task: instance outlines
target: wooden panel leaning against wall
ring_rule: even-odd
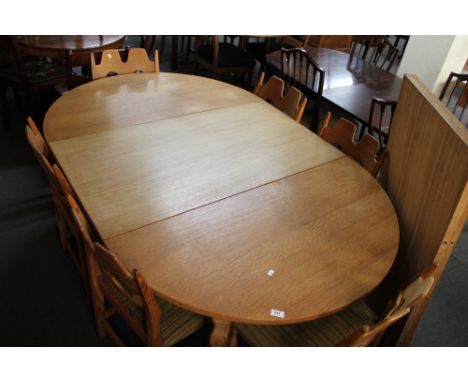
[[[407,75],[404,79],[398,104],[392,125],[392,132],[388,146],[389,155],[382,171],[382,182],[395,208],[398,217],[400,229],[400,243],[397,259],[382,286],[375,292],[376,301],[383,301],[384,297],[394,293],[399,287],[412,280],[435,260],[439,263],[435,284],[428,296],[411,314],[406,321],[388,331],[383,341],[383,345],[408,345],[430,297],[448,261],[468,215],[468,131],[421,81],[415,75]]]

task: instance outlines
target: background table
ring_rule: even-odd
[[[265,323],[292,323],[315,319],[332,313],[350,304],[375,288],[389,270],[396,253],[399,237],[396,216],[388,197],[377,182],[360,166],[332,146],[267,103],[245,90],[217,81],[201,77],[171,73],[122,75],[98,80],[69,91],[49,109],[44,122],[45,135],[56,157],[105,243],[129,269],[137,268],[141,271],[156,294],[180,306],[224,322]],[[271,309],[284,310],[285,318],[279,319],[270,315]]]
[[[349,54],[334,50],[322,48],[307,48],[306,50],[309,56],[313,58],[325,71],[325,80],[323,94],[324,98],[348,113],[363,123],[367,123],[369,116],[372,97],[382,98],[386,100],[398,100],[402,79],[390,73],[384,71],[372,64],[362,60],[353,59],[351,64],[349,64]],[[281,67],[280,62],[280,50],[267,54],[267,61],[279,71]]]
[[[36,52],[39,51],[46,57],[63,57],[69,50],[76,51],[88,51],[90,52],[105,49],[120,48],[123,44],[125,40],[125,35],[60,35],[24,35],[16,37],[16,42],[26,48]]]

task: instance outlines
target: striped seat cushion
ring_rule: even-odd
[[[206,317],[199,315],[178,307],[168,302],[158,298],[159,305],[161,310],[161,330],[162,346],[172,346],[201,328],[206,323]]]
[[[161,317],[160,328],[162,343],[163,346],[172,346],[186,337],[192,334],[203,326],[206,318],[202,316],[177,307],[169,302],[157,298],[161,312]],[[145,318],[145,313],[142,307],[138,306],[111,281],[108,276],[102,276],[101,281],[107,290],[113,294],[118,301],[142,326],[146,330]]]
[[[321,319],[300,324],[286,325],[251,325],[237,324],[235,325],[240,336],[251,346],[264,346],[268,347],[279,346],[334,346],[352,334],[359,328],[364,325],[372,325],[376,319],[374,312],[362,301],[360,301],[340,312],[330,316]]]

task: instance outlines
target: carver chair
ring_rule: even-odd
[[[123,50],[120,51],[116,49],[107,50],[97,53],[102,57],[98,65],[97,62],[97,56],[92,52],[90,58],[91,62],[91,75],[93,80],[120,74],[143,73],[159,73],[159,63],[158,52],[155,50],[154,60],[150,60],[146,51],[144,48],[131,48],[127,50],[129,51]],[[122,55],[126,55],[126,59],[122,60]]]
[[[434,284],[434,276],[437,266],[433,264],[414,281],[398,292],[395,299],[389,301],[389,307],[379,320],[364,300],[360,300],[349,307],[335,314],[321,319],[300,324],[286,325],[255,325],[235,324],[238,333],[242,339],[252,346],[376,346],[386,329],[410,314],[413,309],[426,297]]]
[[[295,87],[303,92],[309,100],[310,111],[312,116],[311,126],[312,130],[317,131],[318,127],[319,109],[321,104],[325,77],[325,71],[309,56],[304,48],[299,48],[287,49],[281,48],[281,72],[286,84],[287,90],[291,87]]]
[[[379,153],[379,142],[374,137],[367,133],[364,136],[359,142],[355,143],[357,126],[353,123],[343,118],[338,119],[332,128],[328,126],[331,114],[328,112],[325,117],[318,135],[331,144],[335,146],[364,167],[372,176],[376,177],[385,160],[387,155],[386,151]]]
[[[51,164],[48,147],[39,130],[32,119],[28,116],[26,130],[26,136],[40,165],[48,179],[51,191],[52,197],[58,228],[61,245],[64,251],[70,259],[77,270],[83,283],[86,296],[89,302],[89,292],[87,276],[87,270],[83,252],[79,245],[79,237],[74,225],[66,197],[73,192],[72,188],[59,167],[55,164]]]
[[[201,328],[206,323],[206,318],[177,307],[155,296],[142,275],[138,270],[129,271],[122,265],[114,254],[102,245],[92,241],[87,220],[73,197],[69,194],[68,202],[73,214],[74,219],[80,231],[83,244],[86,249],[92,294],[93,305],[97,328],[100,336],[109,335],[114,342],[120,346],[126,345],[125,338],[132,344],[152,346],[172,346]],[[135,336],[126,336],[113,325],[113,320],[117,316],[121,318],[130,329]]]
[[[307,103],[307,98],[303,96],[302,92],[294,87],[289,88],[288,92],[285,95],[285,82],[281,79],[273,75],[265,84],[264,81],[265,74],[263,71],[259,77],[257,84],[254,90],[254,94],[267,101],[271,102],[273,106],[284,112],[296,121],[300,122]]]
[[[468,113],[465,114],[465,110],[468,103],[468,73],[459,73],[451,72],[440,94],[439,98],[456,117],[468,128]]]

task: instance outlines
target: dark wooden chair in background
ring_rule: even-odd
[[[388,101],[375,97],[372,98],[372,99],[368,123],[366,127],[367,132],[372,136],[374,132],[378,134],[378,137],[381,151],[385,146],[389,138],[391,124],[395,110],[397,105],[397,101]],[[361,129],[360,138],[364,135],[365,128]]]
[[[291,86],[285,95],[285,82],[281,79],[275,76],[270,77],[268,81],[264,83],[265,72],[262,72],[259,77],[257,84],[254,90],[254,94],[267,101],[271,102],[271,104],[288,115],[296,121],[300,122],[307,103],[307,98],[303,96],[302,92]]]
[[[349,63],[351,65],[354,59],[367,61],[387,72],[391,70],[400,51],[384,36],[353,36],[350,54]]]
[[[403,41],[403,45],[400,51],[400,53],[398,57],[401,59],[403,56],[407,46],[410,36],[411,35],[395,35],[395,39],[394,46],[398,48],[398,46],[401,39]]]
[[[246,83],[249,83],[255,68],[255,60],[252,55],[244,50],[239,46],[235,45],[232,37],[225,38],[224,42],[219,42],[219,36],[198,36],[195,43],[195,53],[193,73],[196,74],[200,65],[217,77],[224,74],[235,74],[247,76]]]
[[[335,314],[321,319],[300,324],[286,325],[252,325],[236,324],[237,333],[250,345],[266,347],[279,346],[368,346],[377,345],[383,333],[388,328],[409,315],[414,308],[426,297],[433,285],[436,267],[434,264],[408,286],[397,293],[388,303],[389,307],[379,320],[376,315],[363,299]]]
[[[12,88],[20,108],[22,108],[20,92],[25,94],[30,100],[33,96],[40,96],[47,91],[53,91],[55,86],[66,83],[66,75],[65,64],[47,59],[41,55],[40,51],[27,50],[23,47],[17,44],[14,36],[0,36],[0,55],[2,58],[0,68],[0,90],[2,94],[0,97],[0,104],[4,112],[4,119],[7,126],[9,125],[7,100],[5,93],[8,88]],[[33,115],[41,115],[49,105],[43,103],[43,98],[39,97],[39,102],[29,103],[34,109]]]
[[[288,90],[291,87],[295,87],[302,91],[307,97],[309,101],[309,106],[312,117],[311,126],[312,130],[317,131],[319,119],[319,110],[322,100],[323,90],[325,78],[325,70],[320,67],[306,52],[303,48],[295,48],[289,49],[281,48],[281,65],[280,69]]]
[[[465,110],[468,103],[468,73],[459,73],[451,72],[440,94],[439,98],[456,117],[468,128],[468,113],[465,115]]]
[[[267,63],[266,60],[266,55],[271,52],[285,48],[287,49],[299,47],[304,47],[307,43],[309,39],[309,36],[287,36],[281,35],[279,36],[258,36],[246,37],[247,40],[245,44],[246,49],[260,64],[260,71],[265,71]]]
[[[91,72],[91,63],[90,52],[76,52],[71,50],[67,52],[66,63],[67,87],[67,90],[71,90],[76,87],[85,83],[92,81]],[[99,54],[98,52],[94,52],[95,56]]]
[[[142,35],[141,38],[141,48],[145,49],[145,52],[146,50],[148,57],[153,51],[154,45],[156,41],[156,36],[152,35]],[[165,44],[165,36],[161,36],[161,43],[163,40]],[[159,50],[161,54],[162,55],[161,49]]]
[[[335,122],[333,127],[328,126],[331,114],[328,112],[324,119],[325,121],[322,125],[318,134],[322,138],[342,151],[361,165],[373,176],[377,176],[387,156],[387,152],[384,151],[379,153],[379,142],[371,134],[366,133],[363,138],[356,143],[356,138],[357,125],[342,117]]]

